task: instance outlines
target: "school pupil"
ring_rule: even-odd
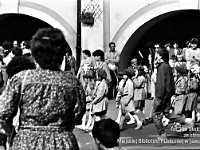
[[[134,104],[136,111],[135,109],[135,113],[139,116],[141,121],[145,121],[144,109],[145,105],[145,99],[147,98],[147,94],[145,89],[146,83],[147,82],[145,78],[145,74],[144,69],[141,65],[136,72],[137,72],[135,78],[133,79],[134,89]]]
[[[98,150],[119,150],[119,143],[120,131],[119,126],[114,120],[107,118],[109,119],[104,119],[96,122],[94,123],[94,127],[92,131],[92,133],[96,146]]]
[[[92,106],[91,101],[92,103],[92,97],[94,89],[95,84],[94,82],[95,72],[93,70],[89,70],[88,73],[83,75],[83,80],[84,78],[85,84],[84,89],[86,97],[86,111],[82,118],[82,124],[80,125],[78,125],[75,127],[83,130],[89,130],[91,125],[92,125],[93,119],[92,111],[92,107],[90,106]]]
[[[179,115],[183,114],[185,102],[186,100],[186,95],[185,90],[186,92],[187,82],[185,76],[186,73],[187,75],[187,69],[185,67],[181,66],[176,66],[178,67],[175,67],[176,72],[175,87],[175,94],[172,98],[173,113],[175,114],[179,114]]]
[[[108,86],[106,81],[107,75],[105,71],[106,70],[100,69],[99,68],[97,75],[98,75],[92,99],[93,99],[92,102],[92,107],[94,116],[94,120],[96,121],[106,118],[107,111],[108,107],[108,100],[107,96],[108,90]]]
[[[142,127],[142,123],[139,119],[137,115],[135,113],[135,108],[133,102],[133,98],[134,88],[132,79],[131,79],[133,75],[133,71],[129,69],[125,69],[121,74],[123,74],[123,79],[120,81],[119,86],[118,92],[117,94],[116,101],[119,105],[120,108],[119,108],[121,112],[120,121],[119,125],[121,130],[123,129],[123,126],[125,118],[126,113],[130,113],[133,116],[137,123],[137,127],[135,129],[137,130],[141,128]]]
[[[191,118],[194,120],[195,120],[195,116],[197,112],[197,98],[198,82],[196,77],[195,74],[191,73],[190,72],[190,77],[187,82],[188,86],[187,84],[187,97],[185,105],[185,113],[186,117]]]

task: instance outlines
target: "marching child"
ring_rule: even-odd
[[[134,79],[133,78],[134,90],[134,104],[136,111],[136,112],[142,121],[145,121],[144,109],[145,105],[145,99],[147,98],[147,94],[145,89],[146,83],[147,82],[145,78],[145,74],[144,69],[141,65],[138,69],[138,70]]]
[[[81,125],[77,125],[76,127],[84,130],[88,130],[89,127],[92,123],[92,112],[91,107],[92,97],[94,89],[94,79],[95,75],[94,71],[90,70],[89,69],[88,73],[83,75],[83,78],[85,82],[84,91],[85,89],[86,101],[86,111],[82,118],[82,123]]]
[[[187,82],[188,86],[187,84],[187,91],[188,91],[187,95],[187,99],[185,105],[185,113],[186,117],[191,118],[194,120],[195,120],[195,115],[197,112],[197,94],[198,86],[197,77],[196,79],[195,74],[191,73],[188,74],[190,74],[189,78],[190,77]]]
[[[125,119],[126,113],[128,113],[129,112],[135,119],[137,123],[137,127],[135,128],[136,130],[141,128],[142,127],[142,123],[139,119],[137,115],[134,114],[135,108],[133,102],[133,98],[134,88],[132,79],[131,79],[133,75],[133,71],[129,69],[125,69],[123,72],[123,78],[120,82],[119,85],[119,89],[117,95],[116,100],[119,104],[119,105],[121,112],[120,123],[119,125],[121,130],[123,128],[123,124]]]
[[[93,95],[92,106],[94,118],[94,121],[98,121],[102,119],[106,118],[107,111],[108,107],[108,100],[107,96],[108,90],[108,86],[106,81],[107,75],[105,71],[106,70],[100,69],[99,68],[97,75],[98,75],[97,78],[96,84]]]
[[[179,114],[179,115],[183,114],[185,102],[186,102],[186,95],[185,90],[186,92],[187,82],[185,76],[186,73],[187,75],[187,71],[186,67],[182,66],[178,66],[175,68],[177,75],[175,82],[175,91],[174,100],[172,101],[173,111],[174,114]]]

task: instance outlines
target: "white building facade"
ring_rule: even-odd
[[[121,64],[126,64],[124,66],[128,65],[128,61],[132,58],[128,54],[135,50],[133,45],[132,48],[125,49],[127,42],[136,32],[140,28],[146,23],[151,20],[166,13],[184,10],[199,10],[200,6],[200,0],[91,0],[99,5],[99,9],[103,12],[98,17],[93,26],[85,26],[83,23],[81,29],[82,30],[81,37],[81,41],[82,49],[89,49],[91,52],[97,49],[101,49],[105,51],[109,51],[108,45],[111,41],[115,42],[117,51],[121,53],[124,51],[124,53],[121,59],[125,58],[127,60],[123,60]],[[54,27],[59,28],[64,32],[66,39],[72,50],[74,56],[76,56],[77,20],[77,0],[20,0],[0,0],[0,14],[22,14],[36,18],[41,20],[49,24]],[[134,41],[136,44],[141,38],[156,22],[153,24],[149,24],[149,26],[144,28],[139,34],[135,35],[136,37]],[[81,0],[82,10],[92,1],[90,0]],[[164,18],[163,16],[160,20]]]

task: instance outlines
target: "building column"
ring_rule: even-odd
[[[82,49],[81,46],[82,48],[81,43],[81,26],[82,28],[81,21],[81,0],[77,0],[77,30],[76,45],[76,54],[77,68],[79,68],[81,60],[81,51]]]
[[[110,40],[110,0],[103,0],[103,46],[104,52],[107,52],[109,49],[108,44],[109,46]]]

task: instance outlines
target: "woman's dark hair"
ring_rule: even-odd
[[[15,56],[17,57],[13,57],[13,58],[8,64],[6,67],[6,71],[7,73],[9,78],[10,78],[17,73],[24,70],[31,69],[35,69],[36,67],[34,62],[32,58],[27,56]]]
[[[95,57],[96,56],[100,56],[101,61],[104,61],[104,52],[101,50],[99,49],[95,51],[91,54]]]
[[[60,29],[54,28],[40,28],[33,37],[30,45],[31,53],[35,60],[39,65],[41,68],[46,69],[55,70],[60,70],[60,65],[62,64],[63,58],[63,57],[70,48],[66,41],[63,33]]]
[[[91,56],[91,52],[90,51],[86,49],[87,50],[83,50],[82,53],[83,53],[89,57]]]
[[[14,47],[12,48],[11,49],[11,50],[14,56],[22,56],[22,49],[18,47]]]
[[[119,145],[118,140],[120,135],[120,131],[119,126],[114,120],[110,119],[103,119],[94,123],[94,126],[92,130],[93,137],[99,141],[107,148],[113,148]]]

